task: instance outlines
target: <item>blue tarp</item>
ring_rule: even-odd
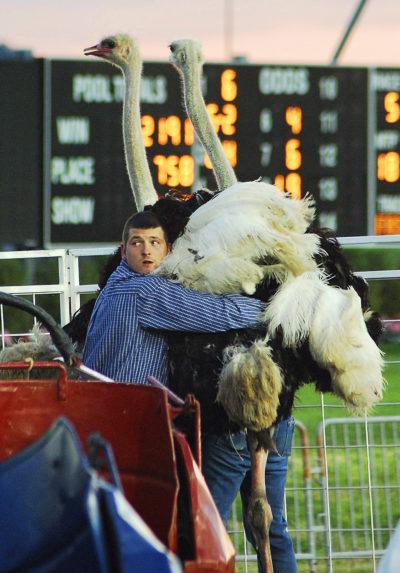
[[[8,573],[20,571],[27,573],[98,573],[178,573],[182,571],[180,563],[152,533],[125,498],[119,489],[105,482],[91,469],[73,428],[67,420],[61,416],[40,439],[16,455],[0,464],[0,573]]]

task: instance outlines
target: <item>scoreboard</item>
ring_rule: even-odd
[[[366,233],[367,227],[366,205],[367,125],[366,108],[358,103],[366,100],[367,74],[365,70],[354,69],[266,66],[247,66],[237,70],[239,90],[237,98],[238,116],[238,162],[237,173],[242,180],[260,177],[287,191],[296,199],[308,193],[314,197],[317,206],[319,226],[328,226],[341,235]],[[355,215],[351,220],[347,217],[350,210]]]
[[[375,234],[400,234],[400,70],[380,69],[371,72],[371,91],[373,95],[373,107],[376,113],[371,115],[375,121],[374,132],[374,155],[375,171],[374,182],[376,186],[375,193],[376,197],[375,214]]]
[[[273,183],[296,199],[311,194],[316,202],[318,225],[330,227],[338,236],[373,234],[400,234],[400,70],[385,68],[233,64],[205,64],[203,76],[203,92],[212,122],[239,180],[244,181],[261,179]],[[123,222],[135,209],[126,169],[122,139],[122,106],[124,94],[124,78],[118,69],[100,61],[45,60],[32,62],[38,79],[29,83],[36,88],[34,101],[42,97],[42,130],[37,129],[36,152],[30,139],[30,149],[24,154],[22,135],[16,147],[24,157],[35,157],[41,164],[38,181],[29,183],[30,188],[40,188],[42,209],[42,245],[48,246],[72,244],[119,242]],[[143,139],[156,191],[162,196],[171,189],[178,189],[187,194],[203,187],[216,190],[216,185],[210,164],[199,143],[184,109],[181,82],[175,69],[169,63],[145,62],[141,86],[141,122]],[[14,187],[22,184],[22,177],[4,177],[10,162],[16,172],[15,161],[3,156],[0,160],[0,182],[12,180]],[[3,134],[4,139],[15,139],[15,134]],[[24,94],[30,88],[24,81]],[[0,229],[0,242],[4,242]]]

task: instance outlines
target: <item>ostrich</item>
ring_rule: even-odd
[[[85,49],[83,53],[87,56],[96,56],[117,67],[122,71],[125,81],[125,91],[123,105],[123,120],[122,125],[125,159],[135,207],[138,211],[151,208],[163,223],[168,232],[169,240],[172,244],[182,231],[192,212],[199,206],[211,198],[212,193],[206,190],[202,190],[194,194],[192,198],[187,201],[182,201],[171,195],[159,199],[153,183],[142,138],[140,114],[140,86],[142,63],[138,46],[134,39],[124,34],[117,34],[105,38],[96,45]],[[79,308],[70,322],[62,327],[76,344],[80,352],[83,348],[88,326],[96,298],[92,298]],[[108,278],[122,260],[119,246],[108,260],[101,274],[98,285],[100,291],[105,285]]]
[[[273,301],[272,295],[276,294],[294,320],[293,324],[279,314],[279,305],[271,303],[266,316],[266,327],[270,325],[269,344],[264,330],[264,341],[252,344],[256,333],[246,333],[244,340],[235,333],[205,338],[197,335],[170,338],[172,379],[178,379],[177,372],[185,373],[183,365],[187,365],[185,392],[197,385],[197,395],[206,406],[204,420],[208,424],[212,416],[207,416],[207,410],[212,409],[210,395],[216,388],[217,379],[221,377],[220,398],[233,421],[257,431],[254,452],[256,461],[261,469],[267,458],[258,456],[261,443],[268,449],[271,444],[269,429],[278,415],[290,413],[296,389],[305,382],[315,378],[317,387],[324,391],[335,391],[356,407],[369,407],[381,393],[380,356],[358,321],[352,339],[367,348],[366,365],[369,375],[364,389],[355,377],[351,387],[341,375],[340,347],[332,358],[329,352],[335,329],[339,327],[345,332],[346,323],[337,312],[333,320],[323,307],[332,303],[360,317],[359,301],[328,285],[327,273],[319,268],[325,256],[320,246],[320,237],[307,231],[313,217],[313,208],[309,199],[297,202],[290,200],[273,187],[258,182],[239,184],[234,183],[231,170],[217,177],[221,192],[189,217],[190,209],[181,217],[177,216],[176,235],[186,227],[184,234],[177,239],[173,250],[162,271],[187,285],[215,292],[230,292],[237,289]],[[242,383],[241,371],[251,373],[248,380],[256,390],[265,390],[263,398],[247,402],[250,411],[243,412],[223,398],[224,379]],[[120,47],[131,40],[124,35],[106,39],[84,53],[99,56],[116,64]],[[161,208],[168,222],[171,211],[182,204],[171,199],[171,206],[163,199],[150,208]],[[221,150],[206,149],[214,162],[214,170],[220,174],[227,167],[223,154],[218,165],[217,158]],[[221,231],[221,213],[229,213],[228,228],[234,223],[235,232],[227,237]],[[303,305],[296,292],[297,285],[308,285],[310,293]],[[177,64],[181,48],[190,51],[192,44],[188,40],[182,44],[173,44]],[[352,283],[348,276],[341,277],[336,271],[334,279],[343,288]],[[217,239],[218,249],[208,249],[207,236],[209,231]],[[254,504],[255,509],[265,498],[265,492],[259,489]],[[253,225],[242,213],[248,209],[257,216]],[[258,534],[258,545],[263,548],[268,530]],[[219,356],[231,344],[225,354],[225,366],[220,373]],[[186,61],[201,67],[201,56],[191,59],[186,53]],[[291,306],[286,293],[295,291],[295,304]],[[329,339],[324,332],[324,319],[330,324]],[[226,415],[220,417],[222,427],[231,424]],[[265,569],[270,565],[270,556],[265,548]],[[268,523],[266,506],[261,513],[263,523]],[[361,351],[353,369],[359,373]],[[132,120],[132,126],[139,131],[141,122]],[[336,384],[326,367],[331,368],[332,375],[339,374]],[[192,212],[199,206],[195,195]],[[197,130],[201,131],[204,121],[197,122]],[[192,88],[195,102],[197,81]],[[134,197],[143,190],[134,187]],[[137,153],[135,146],[125,152]],[[334,242],[330,241],[329,248],[334,252]],[[187,381],[187,372],[191,373],[192,380]],[[221,189],[226,184],[231,185],[226,191]],[[206,136],[202,141],[210,147]],[[203,370],[208,363],[213,368]],[[261,482],[253,486],[262,488]],[[318,312],[312,312],[318,306]]]
[[[122,34],[117,34],[104,39],[98,44],[84,50],[85,56],[96,56],[117,67],[121,70],[125,80],[125,90],[123,104],[123,119],[122,126],[125,158],[135,206],[138,211],[151,207],[162,219],[168,218],[168,228],[170,241],[173,242],[181,232],[192,211],[211,197],[210,192],[204,191],[197,193],[188,201],[180,201],[173,194],[160,200],[154,187],[148,163],[142,135],[140,112],[140,84],[142,68],[142,62],[136,41],[128,35]]]
[[[234,345],[225,349],[224,367],[220,373],[218,399],[231,419],[248,428],[249,446],[252,458],[252,497],[249,508],[251,524],[265,571],[273,571],[268,541],[268,530],[272,515],[265,496],[265,466],[271,441],[267,429],[275,421],[277,412],[290,413],[296,388],[314,377],[320,390],[333,390],[355,409],[370,407],[380,397],[382,386],[380,352],[366,331],[360,301],[369,323],[371,334],[377,336],[381,328],[379,319],[368,312],[366,283],[352,274],[335,238],[325,231],[317,234],[320,247],[309,252],[316,267],[297,266],[298,258],[288,264],[288,252],[281,249],[281,237],[277,237],[276,226],[281,222],[283,233],[294,228],[289,219],[277,222],[273,215],[268,222],[270,229],[260,228],[271,241],[264,253],[259,249],[260,237],[254,228],[250,230],[259,245],[253,250],[248,235],[238,237],[237,257],[240,268],[234,268],[235,280],[231,279],[232,250],[228,256],[226,244],[235,240],[225,229],[238,230],[230,210],[224,226],[220,219],[224,217],[223,209],[237,201],[238,215],[249,208],[248,194],[262,189],[260,183],[238,184],[209,119],[201,92],[202,57],[199,44],[192,40],[179,40],[171,44],[172,62],[182,77],[186,110],[211,161],[221,193],[209,203],[191,216],[183,234],[176,242],[172,253],[159,268],[159,273],[176,276],[184,285],[214,292],[224,292],[237,289],[239,279],[242,289],[250,294],[256,290],[258,296],[270,301],[266,316],[269,339],[259,340],[250,345],[241,343],[237,336]],[[210,408],[202,379],[209,386],[210,370],[215,374],[219,370],[206,362],[205,372],[199,362],[196,369],[197,379],[191,381],[183,376],[187,363],[179,370],[179,355],[175,355],[174,378],[178,385],[189,387]],[[266,259],[264,280],[257,279],[257,270],[249,281],[249,268],[243,265],[243,250],[255,264]],[[280,209],[275,199],[277,191],[269,186],[262,187],[270,202],[266,209]],[[294,256],[290,238],[286,236],[285,248]],[[365,375],[368,381],[365,389],[361,387],[358,377]],[[186,352],[193,343],[192,336],[186,338]],[[225,265],[220,259],[224,249],[227,256]],[[250,388],[253,399],[244,399]],[[302,228],[299,232],[311,234],[310,229]],[[219,352],[227,341],[226,337],[218,347]],[[364,351],[369,365],[364,369]],[[280,398],[270,390],[275,385]],[[353,351],[358,343],[363,352]],[[280,194],[281,204],[288,199]],[[332,289],[332,285],[348,290]],[[278,248],[270,248],[278,242]]]
[[[369,336],[363,320],[360,297],[354,289],[364,296],[366,284],[353,276],[347,264],[347,277],[339,273],[332,255],[335,247],[339,251],[337,242],[323,234],[323,245],[330,253],[320,248],[321,237],[308,228],[314,213],[308,201],[293,201],[274,187],[258,182],[236,183],[220,193],[211,201],[192,214],[183,233],[176,241],[172,252],[159,267],[156,273],[174,276],[186,286],[191,286],[200,290],[216,292],[234,292],[240,283],[242,291],[252,294],[262,279],[271,278],[280,285],[264,316],[271,336],[280,328],[283,332],[284,346],[294,348],[308,337],[313,358],[324,367],[330,366],[332,375],[336,361],[341,364],[341,352],[348,356],[348,349],[331,335],[329,342],[322,340],[322,322],[326,319],[328,325],[342,328],[358,341],[366,354],[361,359],[355,348],[352,352],[352,359],[356,361],[358,369],[369,358],[373,378],[380,372],[379,352]],[[209,155],[220,159],[213,166],[218,179],[232,180],[231,169],[220,155],[222,150],[215,132],[198,119],[205,110],[200,84],[202,61],[199,43],[192,40],[180,40],[171,44],[172,60],[182,77],[187,113],[200,130],[199,137]],[[345,395],[348,384],[336,372],[337,386]],[[324,354],[323,343],[331,345],[329,360]],[[245,273],[234,265],[244,259]],[[236,276],[231,278],[230,263],[235,268]],[[331,303],[337,312],[325,312]],[[265,208],[267,213],[260,216],[256,211]],[[365,397],[365,391],[359,387],[359,393]],[[349,289],[333,288],[332,284]],[[349,317],[340,317],[345,310]],[[336,255],[346,261],[340,252]],[[302,294],[307,285],[307,295]],[[294,203],[296,210],[289,210]],[[257,282],[257,273],[262,275]],[[253,266],[259,268],[252,273]],[[351,323],[357,319],[357,325]],[[341,281],[346,284],[337,285]]]

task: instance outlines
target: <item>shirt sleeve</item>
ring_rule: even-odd
[[[141,327],[172,331],[214,332],[260,326],[260,314],[265,308],[265,303],[258,300],[236,294],[224,295],[217,295],[200,292],[185,288],[180,285],[159,277],[152,277],[151,281],[140,291],[138,299],[138,316]]]

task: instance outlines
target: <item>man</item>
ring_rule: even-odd
[[[118,381],[147,383],[149,374],[168,386],[168,349],[163,331],[213,332],[252,327],[258,325],[258,318],[265,306],[263,302],[239,295],[216,295],[194,291],[160,277],[151,274],[159,265],[169,250],[168,238],[157,217],[150,211],[144,211],[129,218],[124,227],[121,247],[122,261],[99,294],[91,317],[83,355],[84,364]]]
[[[159,265],[170,249],[166,234],[155,214],[150,211],[145,211],[129,217],[124,227],[121,246],[122,262],[110,277],[97,299],[90,322],[83,355],[84,364],[116,380],[146,384],[149,374],[168,386],[168,349],[163,331],[214,332],[256,326],[258,317],[264,306],[262,302],[238,295],[220,296],[193,291],[151,274]],[[237,434],[215,438],[211,435],[204,440],[203,466],[206,478],[215,502],[225,524],[230,508],[237,493],[242,485],[244,508],[250,491],[250,461],[244,431]],[[271,535],[277,522],[276,535],[279,547],[295,559],[283,517],[283,501],[285,481],[287,470],[287,457],[281,457],[277,455],[279,469],[274,485],[276,502],[269,498],[274,514],[274,521],[271,527]],[[285,421],[278,425],[282,435],[291,427],[289,441],[291,445],[292,427]],[[269,473],[272,467],[269,459],[267,466],[267,479],[271,480]],[[274,544],[271,538],[272,550],[274,559]],[[224,452],[218,451],[222,443]],[[279,452],[280,440],[276,440]],[[287,569],[288,573],[294,573],[293,569]]]

